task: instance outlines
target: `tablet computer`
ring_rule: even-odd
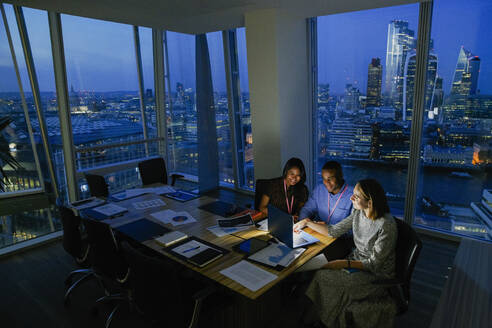
[[[256,238],[252,238],[243,241],[237,245],[233,246],[233,250],[244,254],[249,255],[253,254],[266,247],[271,244],[270,243],[270,242]]]

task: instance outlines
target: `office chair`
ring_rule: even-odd
[[[126,301],[130,303],[130,308],[135,307],[145,316],[151,319],[156,323],[161,323],[165,326],[174,327],[185,327],[185,323],[189,322],[188,328],[195,327],[197,324],[202,303],[204,299],[216,290],[212,287],[208,287],[200,290],[192,295],[187,293],[187,288],[194,284],[189,281],[184,281],[175,266],[162,259],[146,255],[134,248],[128,242],[122,241],[121,246],[126,260],[130,268],[129,284],[131,289],[130,297]],[[188,304],[190,299],[185,295],[190,295],[193,304]],[[191,312],[191,319],[186,319],[188,312]]]
[[[258,179],[256,180],[255,189],[255,195],[254,208],[255,210],[259,210],[259,204],[260,206],[262,196],[266,193],[270,185],[271,181],[271,179]]]
[[[138,166],[143,186],[151,184],[156,183],[168,184],[168,179],[165,161],[160,157],[143,161],[138,163]],[[174,186],[177,178],[183,178],[183,175],[175,174],[171,174],[171,185]]]
[[[396,248],[396,279],[387,279],[374,282],[376,284],[388,287],[390,294],[397,304],[398,315],[405,313],[408,309],[410,298],[410,284],[415,265],[422,247],[422,242],[413,228],[404,221],[394,217],[397,224],[398,236]]]
[[[396,258],[395,269],[396,277],[392,279],[383,279],[374,281],[373,284],[386,287],[390,297],[369,299],[351,304],[345,314],[348,326],[358,319],[353,315],[356,313],[360,320],[364,320],[364,311],[380,311],[381,315],[380,320],[387,322],[393,320],[395,315],[400,315],[406,312],[408,309],[410,298],[410,283],[414,268],[423,244],[413,228],[404,221],[394,217],[397,225],[398,236],[396,247]]]
[[[100,284],[104,289],[106,295],[96,300],[93,310],[97,314],[97,305],[108,302],[126,300],[128,291],[127,284],[129,273],[129,268],[126,262],[115,238],[112,230],[109,225],[94,220],[83,218],[82,221],[85,227],[88,237],[89,244],[92,249],[92,268],[97,279]],[[113,309],[107,318],[105,326],[106,328],[110,327],[112,319],[119,308],[119,303]],[[106,286],[112,287],[111,290],[115,289],[120,292],[111,295]]]
[[[64,305],[69,305],[69,298],[74,289],[79,286],[84,282],[94,277],[94,273],[92,269],[88,268],[90,264],[89,259],[90,247],[86,239],[82,237],[81,233],[79,229],[81,221],[80,217],[75,215],[72,210],[60,205],[58,207],[61,219],[63,230],[63,235],[62,244],[65,251],[73,257],[78,265],[83,268],[72,271],[65,280],[65,284],[68,288],[65,293],[64,298]],[[82,276],[72,284],[72,280],[77,274]]]
[[[90,193],[92,197],[108,197],[109,193],[108,186],[103,176],[92,174],[85,174],[85,177],[89,187]]]

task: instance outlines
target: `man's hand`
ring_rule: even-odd
[[[299,233],[303,228],[307,226],[308,222],[310,222],[312,221],[308,218],[306,218],[296,223],[293,227],[294,232]]]

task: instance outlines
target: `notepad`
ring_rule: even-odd
[[[203,267],[217,259],[223,255],[222,252],[212,248],[208,248],[203,251],[189,258],[188,261],[198,266],[199,267]]]
[[[188,237],[186,234],[179,231],[173,231],[168,233],[167,233],[157,238],[155,238],[155,241],[162,246],[167,247],[187,238]]]

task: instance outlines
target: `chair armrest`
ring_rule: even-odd
[[[178,174],[172,174],[171,177],[171,186],[174,186],[177,179],[185,178],[183,177],[185,176]]]

